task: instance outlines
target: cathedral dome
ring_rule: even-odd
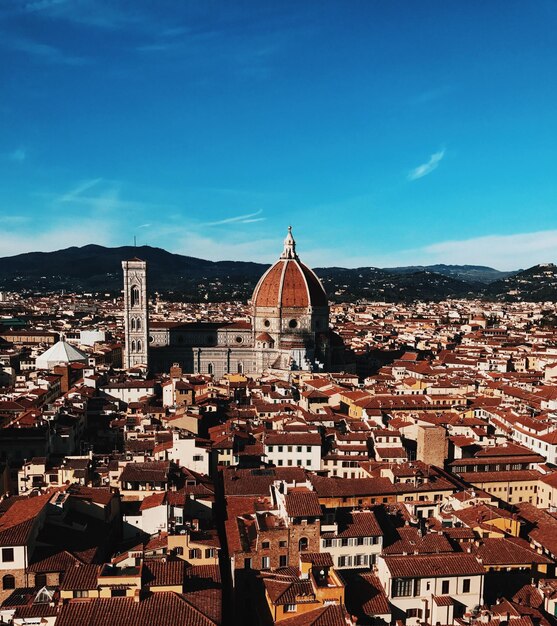
[[[36,358],[36,369],[41,369],[48,370],[59,364],[81,363],[88,364],[88,355],[82,351],[68,343],[63,338]]]
[[[316,274],[300,261],[295,249],[295,242],[292,235],[292,230],[289,226],[288,234],[284,242],[284,250],[277,262],[263,275],[256,287],[253,294],[252,302],[255,307],[287,308],[328,307],[328,301],[327,296]]]

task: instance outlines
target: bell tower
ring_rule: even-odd
[[[142,365],[148,368],[148,310],[147,295],[146,262],[136,258],[122,262],[124,282],[124,319],[125,333],[124,366],[127,369],[137,366]]]

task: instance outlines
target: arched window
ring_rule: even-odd
[[[238,362],[237,367],[237,373],[242,374],[243,374],[243,364],[242,362]]]
[[[208,363],[207,368],[207,370],[208,374],[214,374],[214,367],[213,363]]]
[[[12,575],[8,574],[4,576],[2,580],[3,584],[3,589],[6,590],[10,590],[15,589],[15,577]]]
[[[140,291],[138,286],[134,285],[131,289],[131,306],[136,306],[140,304]]]
[[[142,344],[141,340],[138,340],[137,343],[137,352],[141,352],[142,348]]]
[[[131,318],[131,329],[133,332],[136,328],[136,325],[135,318]]]
[[[132,353],[136,351],[136,345],[135,340],[132,340],[131,345],[131,351]]]
[[[136,330],[141,330],[141,320],[142,319],[138,318],[136,320]]]
[[[306,551],[308,548],[308,539],[305,537],[301,537],[299,541],[299,551]]]

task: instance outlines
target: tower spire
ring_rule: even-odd
[[[284,241],[284,248],[280,258],[283,259],[293,259],[297,258],[296,249],[296,244],[292,234],[292,226],[288,226],[288,233]]]

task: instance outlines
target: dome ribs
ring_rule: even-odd
[[[301,269],[296,261],[287,261],[284,276],[281,295],[280,305],[285,308],[290,308],[305,307],[309,306],[309,295],[303,273]]]

